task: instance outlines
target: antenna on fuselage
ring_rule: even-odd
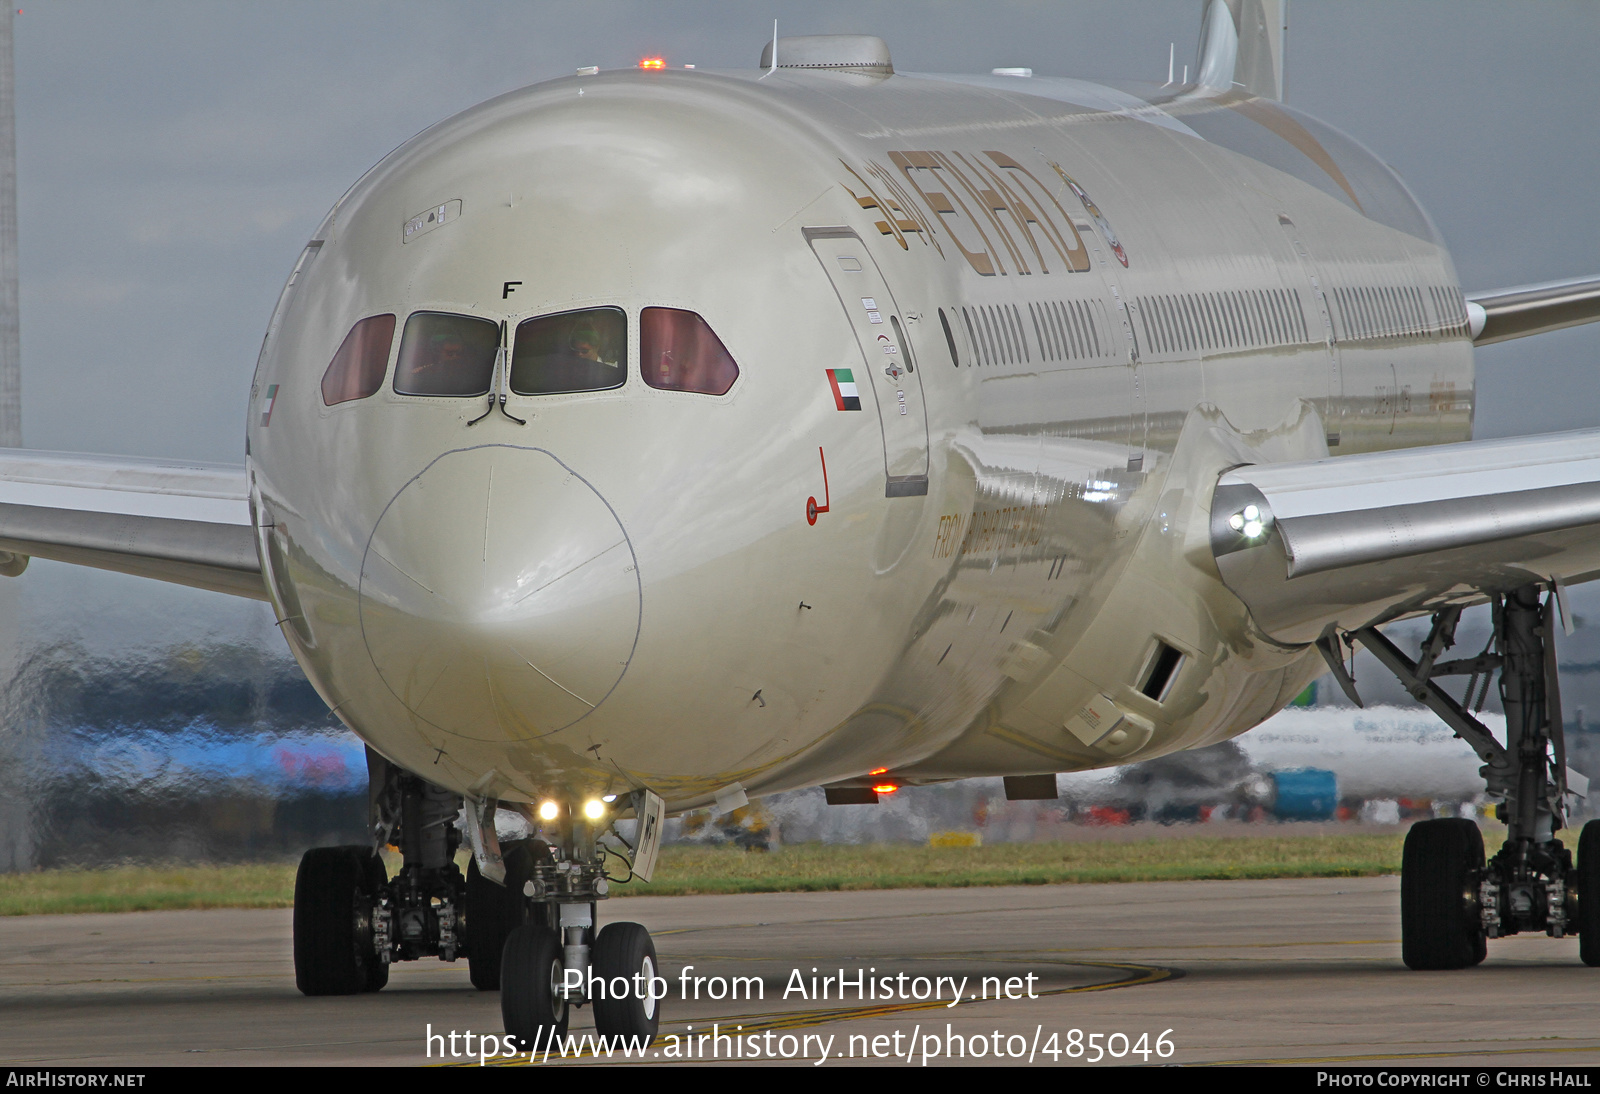
[[[778,65],[778,21],[775,17],[774,22],[771,58],[768,72],[758,79],[758,81],[763,79],[775,72]]]
[[[1175,51],[1175,43],[1169,43],[1169,65],[1166,83],[1160,86],[1164,88],[1172,85],[1174,77]]]

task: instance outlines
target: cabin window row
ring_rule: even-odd
[[[1138,298],[1136,305],[1146,348],[1153,353],[1173,353],[1258,348],[1280,345],[1304,344],[1310,340],[1304,313],[1298,294],[1289,290],[1273,289],[1161,295]]]
[[[1411,338],[1459,332],[1466,327],[1467,319],[1459,290],[1430,286],[1427,297],[1415,286],[1336,287],[1333,291],[1340,340],[1345,341],[1391,338]],[[1431,317],[1427,304],[1430,299],[1433,305]]]
[[[953,365],[960,367],[963,357],[957,342],[957,332],[965,334],[968,364],[982,367],[1031,364],[1036,351],[1041,362],[1098,358],[1109,344],[1109,333],[1102,333],[1103,307],[1097,300],[1029,302],[1026,319],[1017,305],[952,306],[947,313],[942,307],[938,313]],[[1034,336],[1031,344],[1027,336],[1030,326]]]
[[[528,396],[605,391],[623,387],[628,377],[627,315],[620,307],[601,307],[530,318],[518,324],[510,341],[508,385],[513,394]],[[449,397],[485,396],[494,382],[495,365],[506,337],[504,324],[478,317],[435,311],[417,311],[405,320],[391,388],[401,395]],[[641,310],[639,324],[640,376],[652,388],[721,396],[727,393],[739,375],[738,367],[717,335],[697,312],[649,306]],[[324,374],[321,389],[325,406],[367,398],[383,388],[398,319],[394,313],[360,319],[349,331]]]

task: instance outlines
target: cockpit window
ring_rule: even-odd
[[[321,390],[324,403],[329,406],[348,401],[364,399],[378,391],[385,375],[397,317],[391,313],[361,319],[351,329],[333,358],[322,379]]]
[[[622,386],[626,379],[627,329],[625,313],[619,308],[605,307],[545,316],[522,321],[516,330],[510,379],[511,391],[523,395],[532,395],[605,390]]]
[[[400,394],[446,396],[473,396],[486,394],[490,387],[499,341],[499,325],[491,321],[466,316],[432,312],[416,312],[409,317],[405,326],[394,382],[394,390]]]
[[[718,337],[697,313],[676,309],[653,307],[641,311],[641,372],[647,383],[654,388],[719,395],[726,394],[739,375],[738,367]]]

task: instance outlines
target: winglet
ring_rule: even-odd
[[[1218,92],[1241,90],[1247,94],[1281,101],[1283,94],[1283,60],[1287,34],[1287,0],[1209,0],[1203,18],[1197,63],[1197,85]]]

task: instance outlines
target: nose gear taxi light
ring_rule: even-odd
[[[603,803],[597,799],[590,799],[584,805],[584,814],[587,819],[592,820],[599,820],[605,813],[605,807]]]
[[[559,816],[560,812],[560,807],[558,803],[552,800],[546,800],[539,805],[538,814],[541,820],[550,821],[556,820]]]

